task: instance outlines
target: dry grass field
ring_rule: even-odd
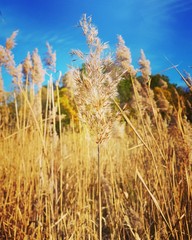
[[[5,67],[13,77],[15,86],[13,106],[7,103],[5,94],[1,88],[0,169],[0,239],[31,240],[37,239],[95,240],[99,239],[112,240],[151,240],[192,240],[192,234],[192,126],[182,115],[182,106],[178,105],[178,109],[170,109],[165,100],[161,99],[162,108],[167,115],[162,116],[156,104],[149,86],[150,76],[149,62],[146,58],[143,51],[141,55],[140,63],[143,80],[142,84],[135,78],[136,71],[131,64],[130,53],[124,44],[123,40],[120,36],[117,50],[118,70],[114,71],[109,59],[102,60],[102,52],[106,47],[97,36],[97,29],[91,25],[90,19],[83,17],[80,23],[87,40],[90,51],[88,57],[79,51],[72,52],[85,61],[85,71],[78,69],[71,70],[71,79],[74,83],[69,86],[73,91],[75,103],[78,111],[79,121],[71,120],[69,127],[62,127],[62,117],[59,102],[59,93],[57,84],[53,86],[51,73],[49,79],[45,111],[42,115],[42,79],[45,73],[40,65],[40,59],[36,50],[32,57],[33,67],[30,67],[30,60],[29,55],[22,68],[25,75],[25,84],[18,73],[21,66],[14,67],[11,51],[16,33],[8,40],[5,48],[1,46],[0,50],[0,61],[1,67]],[[131,103],[135,110],[135,114],[129,114],[129,106],[125,109],[118,103],[117,85],[120,77],[126,73],[131,77],[134,92]],[[49,66],[53,65],[53,61],[46,61]],[[49,55],[53,54],[49,45]],[[14,108],[14,118],[12,112]]]

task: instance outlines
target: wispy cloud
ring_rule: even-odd
[[[165,18],[169,19],[174,15],[181,12],[186,12],[191,10],[192,9],[192,5],[190,1],[176,0],[168,0],[164,1],[154,0],[150,0],[145,2],[145,10],[144,8],[145,15],[147,15],[150,17],[158,17],[161,19],[165,19]]]
[[[177,1],[179,2],[175,2],[177,3],[170,6],[171,13],[172,12],[178,13],[183,12],[187,12],[191,10],[192,10],[192,3],[189,1]]]

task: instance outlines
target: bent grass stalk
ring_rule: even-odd
[[[132,123],[127,116],[123,111],[115,99],[113,99],[114,102],[120,112],[126,121],[128,123],[135,133],[140,140],[148,151],[151,153],[152,156],[153,154],[150,148],[149,147],[140,135]]]
[[[185,83],[189,89],[191,91],[192,91],[192,87],[191,82],[187,80],[179,70],[178,67],[178,65],[174,65],[167,57],[165,57],[168,62],[172,65],[172,69],[173,67],[180,76]]]
[[[170,231],[172,235],[173,236],[174,236],[173,232],[172,227],[173,226],[169,225],[168,221],[162,211],[158,202],[147,186],[139,171],[138,172],[138,168],[136,171],[136,175],[138,176],[140,180],[143,184],[149,194],[153,201],[155,205],[159,211],[166,224]]]

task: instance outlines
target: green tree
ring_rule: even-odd
[[[131,79],[129,78],[122,78],[122,79],[118,85],[118,89],[120,104],[123,105],[129,102],[131,99],[133,91],[132,86]]]

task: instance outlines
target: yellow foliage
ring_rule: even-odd
[[[76,122],[78,119],[77,112],[75,104],[71,95],[70,90],[66,88],[62,88],[60,91],[59,96],[60,94],[60,102],[61,110],[63,110],[68,113],[70,118],[73,118]]]
[[[164,94],[163,95],[171,104],[172,100],[172,96],[171,92],[167,89],[162,88],[158,87],[155,87],[154,91],[157,96],[158,94],[160,95]]]

